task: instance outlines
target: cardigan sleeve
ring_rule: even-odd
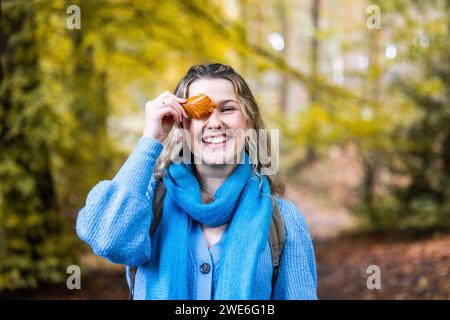
[[[291,201],[283,199],[284,200],[277,199],[285,222],[286,234],[286,240],[281,259],[278,277],[275,285],[273,299],[276,300],[317,300],[317,279],[314,249],[312,239],[308,229],[306,221],[300,210]]]
[[[149,231],[153,216],[151,203],[156,182],[152,175],[157,160],[164,146],[159,141],[146,137],[141,137],[137,145],[113,179],[99,182],[88,194],[85,205],[79,212],[76,225],[76,231],[79,238],[88,244],[96,254],[105,258],[114,263],[139,266],[147,262],[150,258],[151,246]]]

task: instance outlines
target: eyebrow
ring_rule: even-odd
[[[238,103],[238,102],[232,99],[226,99],[228,100],[223,100],[218,103],[218,106],[220,106],[224,104],[229,102],[233,102]]]

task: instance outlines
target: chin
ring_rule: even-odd
[[[234,159],[234,155],[230,152],[225,152],[225,150],[217,150],[211,151],[207,150],[209,151],[203,151],[202,158],[202,162],[207,165],[217,165],[232,164],[236,161],[232,160]]]

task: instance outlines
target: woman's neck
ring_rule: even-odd
[[[210,165],[202,164],[195,164],[195,172],[201,188],[213,194],[216,192],[226,179],[233,171],[237,164]]]

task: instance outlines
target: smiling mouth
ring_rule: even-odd
[[[228,143],[227,142],[231,140],[231,136],[221,135],[222,136],[218,136],[212,137],[202,138],[202,144],[207,147],[222,147],[226,145]]]

